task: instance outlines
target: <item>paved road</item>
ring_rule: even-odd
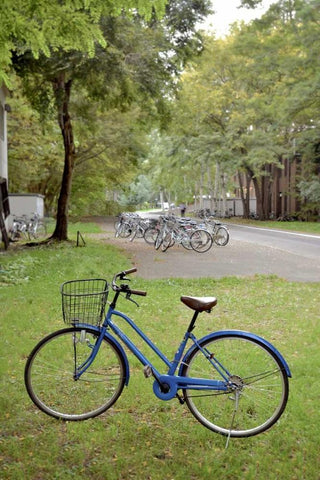
[[[204,254],[188,251],[179,246],[174,246],[165,252],[157,251],[140,239],[131,242],[126,239],[115,239],[112,224],[106,228],[106,239],[110,242],[115,243],[128,252],[138,269],[138,275],[144,278],[171,278],[175,277],[190,278],[210,277],[217,278],[228,276],[249,276],[257,274],[273,274],[290,281],[313,282],[320,282],[320,236],[288,233],[283,232],[236,225],[230,225],[230,243],[224,247],[214,247]]]
[[[320,236],[301,233],[285,232],[282,230],[277,230],[237,225],[230,225],[230,231],[232,231],[232,236],[234,240],[239,240],[275,248],[288,252],[296,254],[303,257],[310,258],[320,262]]]

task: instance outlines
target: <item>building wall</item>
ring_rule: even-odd
[[[226,198],[226,212],[227,216],[243,216],[244,212],[243,211],[243,203],[241,198]],[[222,201],[215,201],[216,207],[217,207],[214,212],[218,217],[225,217],[225,213],[223,210]],[[256,198],[250,198],[249,205],[250,213],[255,214],[256,212]],[[203,208],[206,209],[212,210],[212,202],[208,199],[203,199]]]
[[[296,156],[292,158],[283,158],[281,161],[281,168],[279,167],[273,166],[271,173],[272,180],[271,195],[271,211],[276,218],[286,215],[293,215],[299,210],[300,204],[296,190],[297,177],[300,172],[300,164],[301,160],[299,156]]]
[[[42,218],[44,215],[44,196],[37,194],[9,194],[10,209],[9,224],[9,228],[12,223],[13,216],[20,216],[25,215],[29,217],[34,213],[39,214]]]

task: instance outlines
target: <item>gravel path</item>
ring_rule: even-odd
[[[315,271],[314,262],[311,258],[309,264],[304,257],[303,260],[297,255],[270,247],[262,246],[242,241],[233,241],[231,233],[229,244],[224,247],[213,246],[208,252],[201,254],[187,250],[180,246],[175,246],[164,252],[156,250],[142,239],[136,239],[132,242],[127,239],[115,238],[114,221],[113,217],[100,217],[94,219],[105,232],[94,236],[103,238],[107,242],[118,246],[127,253],[138,270],[138,276],[147,279],[170,278],[176,277],[187,278],[195,278],[206,277],[219,278],[227,276],[251,276],[257,274],[273,274],[291,281],[300,281],[305,282],[320,281],[320,268]]]

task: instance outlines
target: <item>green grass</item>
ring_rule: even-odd
[[[83,479],[100,480],[210,480],[214,478],[235,479],[319,480],[319,375],[320,371],[319,326],[319,283],[300,283],[288,282],[273,276],[257,276],[250,278],[235,278],[189,280],[177,279],[148,281],[132,275],[134,288],[148,290],[148,297],[139,298],[140,309],[123,300],[118,306],[134,317],[140,325],[171,358],[192,312],[179,302],[180,294],[215,295],[219,300],[211,315],[204,314],[198,319],[197,336],[202,336],[213,330],[231,328],[253,331],[273,342],[287,360],[292,372],[288,406],[280,421],[265,434],[247,439],[231,440],[229,448],[225,450],[225,439],[202,427],[177,400],[162,402],[152,394],[152,379],[145,379],[140,363],[129,354],[131,373],[130,383],[112,410],[95,419],[78,423],[56,421],[37,410],[27,395],[23,380],[24,365],[32,348],[45,334],[62,327],[59,285],[66,280],[96,276],[110,279],[115,272],[131,267],[130,261],[114,247],[87,239],[87,246],[79,249],[71,242],[49,247],[16,249],[1,253],[0,295],[2,307],[0,341],[1,428],[0,447],[0,479],[21,480]],[[70,234],[74,241],[77,228],[82,232],[86,228],[81,224]]]

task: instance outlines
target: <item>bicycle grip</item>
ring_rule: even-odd
[[[130,289],[130,293],[135,295],[146,296],[147,294],[147,292],[146,291],[134,290]]]
[[[132,268],[128,270],[123,271],[122,274],[126,275],[129,274],[133,273],[137,271],[137,268],[133,267],[135,268]]]

